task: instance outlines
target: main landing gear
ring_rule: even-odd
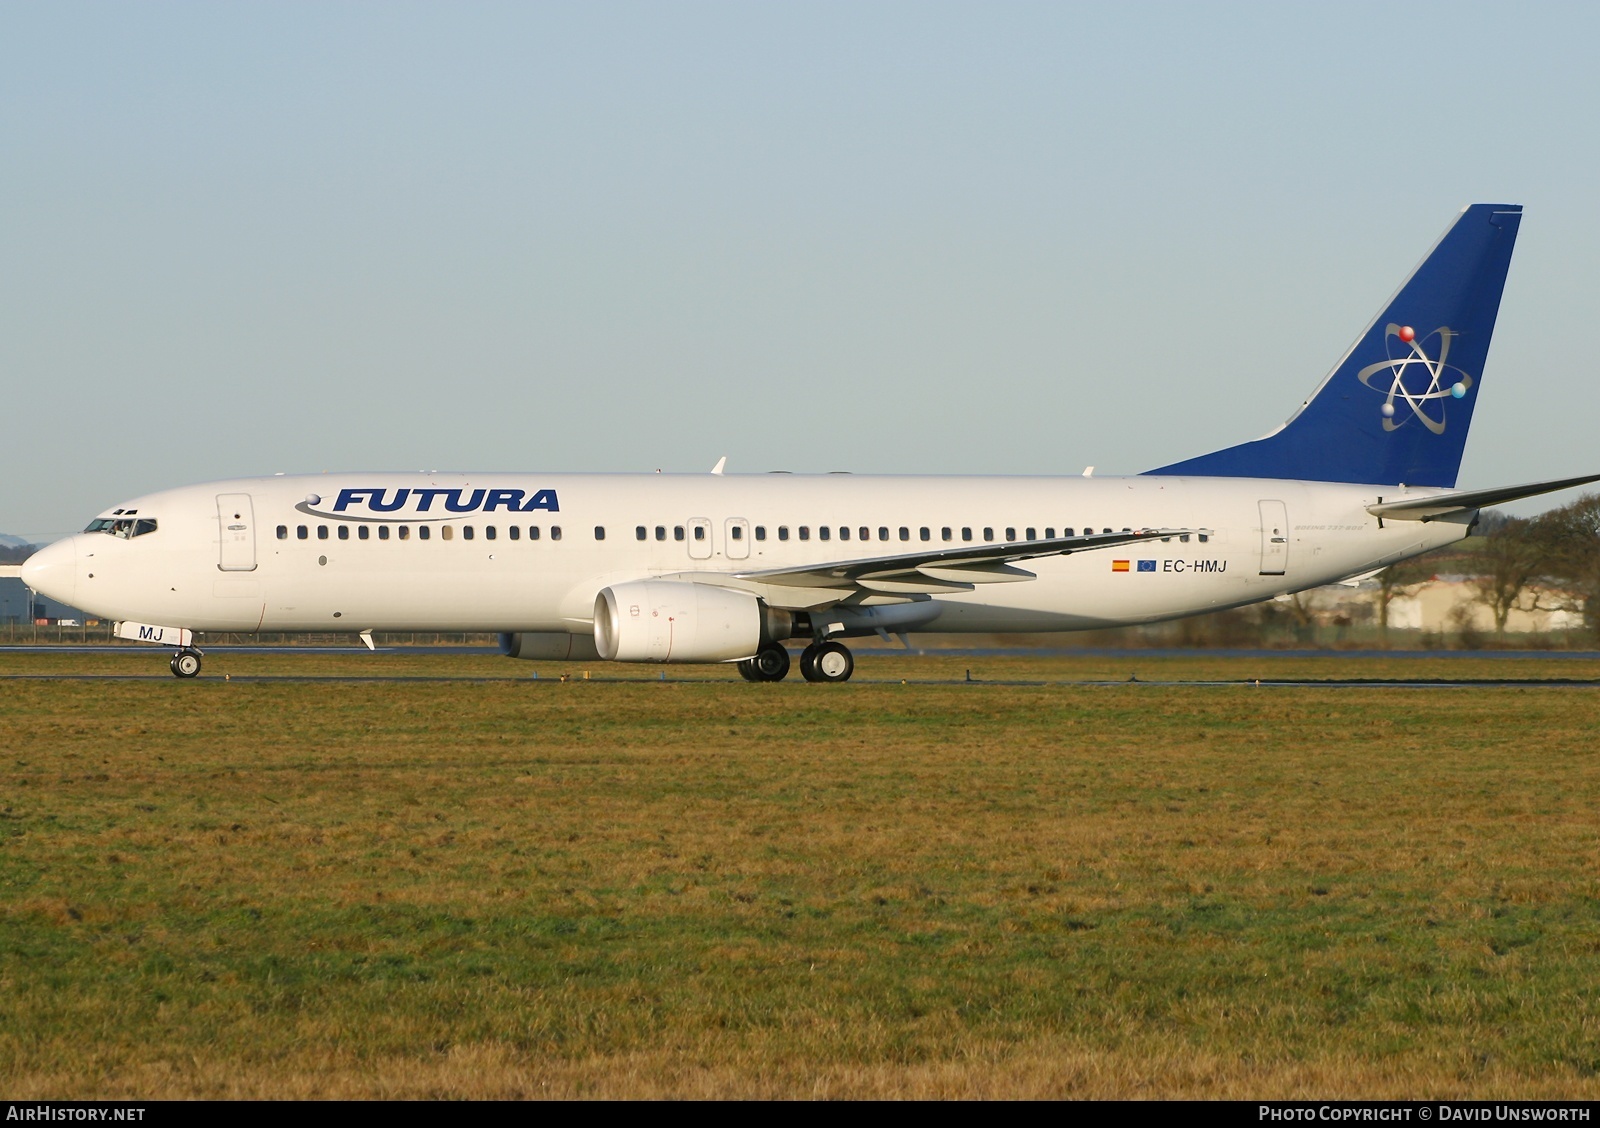
[[[787,649],[780,644],[773,643],[764,648],[753,657],[738,663],[739,672],[745,680],[755,682],[773,682],[782,680],[790,670],[790,659]]]
[[[840,643],[832,641],[812,643],[802,653],[799,664],[803,677],[809,682],[845,682],[852,676],[854,667],[853,657],[849,649]]]
[[[852,653],[843,644],[831,642],[814,642],[805,648],[799,659],[799,669],[808,682],[845,682],[852,676],[854,666]],[[750,682],[775,682],[783,679],[790,671],[790,660],[787,650],[780,644],[773,643],[764,648],[756,655],[737,664],[741,677]]]
[[[196,677],[201,670],[202,660],[202,655],[200,651],[191,647],[185,647],[178,650],[171,659],[170,666],[173,675],[182,679],[188,679]]]

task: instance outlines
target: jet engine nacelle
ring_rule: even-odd
[[[763,632],[763,606],[751,593],[687,581],[655,580],[626,582],[603,589],[596,598],[594,614],[594,642],[602,659],[626,662],[717,662],[749,658],[760,648]]]

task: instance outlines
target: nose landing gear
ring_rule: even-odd
[[[173,675],[182,679],[194,678],[200,672],[202,663],[202,653],[197,649],[190,647],[185,647],[178,650],[171,659],[170,666]]]

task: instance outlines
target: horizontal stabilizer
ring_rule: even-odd
[[[1471,491],[1459,491],[1371,504],[1365,508],[1379,518],[1427,521],[1454,514],[1599,481],[1600,474],[1565,479]]]

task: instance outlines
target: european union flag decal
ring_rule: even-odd
[[[1157,569],[1157,562],[1152,559],[1142,559],[1137,562],[1137,570],[1140,572],[1155,572]]]

